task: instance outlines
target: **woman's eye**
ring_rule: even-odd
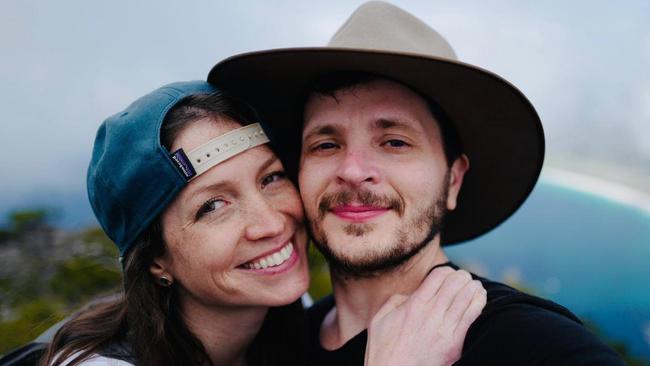
[[[397,148],[409,146],[409,144],[402,140],[396,139],[392,139],[383,143],[383,145],[395,148]]]
[[[262,187],[264,187],[271,183],[276,182],[282,180],[286,178],[286,173],[283,171],[278,171],[270,174],[264,177],[262,181]]]
[[[210,199],[203,204],[198,211],[196,215],[197,220],[198,219],[205,215],[209,213],[217,210],[227,205],[227,202],[221,199]]]

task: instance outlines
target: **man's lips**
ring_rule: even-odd
[[[354,222],[363,222],[368,221],[390,210],[389,208],[376,206],[354,205],[343,205],[334,207],[330,211],[338,217],[344,220]]]

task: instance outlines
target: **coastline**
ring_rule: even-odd
[[[643,212],[650,217],[650,193],[648,193],[625,184],[616,182],[599,177],[552,166],[544,166],[540,177],[540,181],[550,184],[593,195],[621,204],[635,208]]]

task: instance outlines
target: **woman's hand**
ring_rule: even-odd
[[[450,267],[440,267],[433,270],[425,279],[418,289],[409,296],[401,295],[394,295],[387,301],[373,318],[369,327],[365,361],[365,366],[400,365],[410,366],[421,365],[451,365],[460,358],[464,341],[468,328],[480,314],[486,303],[486,292],[479,281],[473,280],[467,271],[454,269]]]

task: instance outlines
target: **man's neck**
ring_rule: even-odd
[[[418,254],[399,267],[389,272],[381,274],[375,277],[349,279],[332,272],[331,276],[336,306],[326,316],[321,327],[320,336],[322,346],[327,349],[337,349],[353,337],[368,327],[372,318],[386,301],[394,294],[410,295],[417,288],[433,266],[448,262],[448,259],[440,247],[438,236],[434,241],[421,250]]]

